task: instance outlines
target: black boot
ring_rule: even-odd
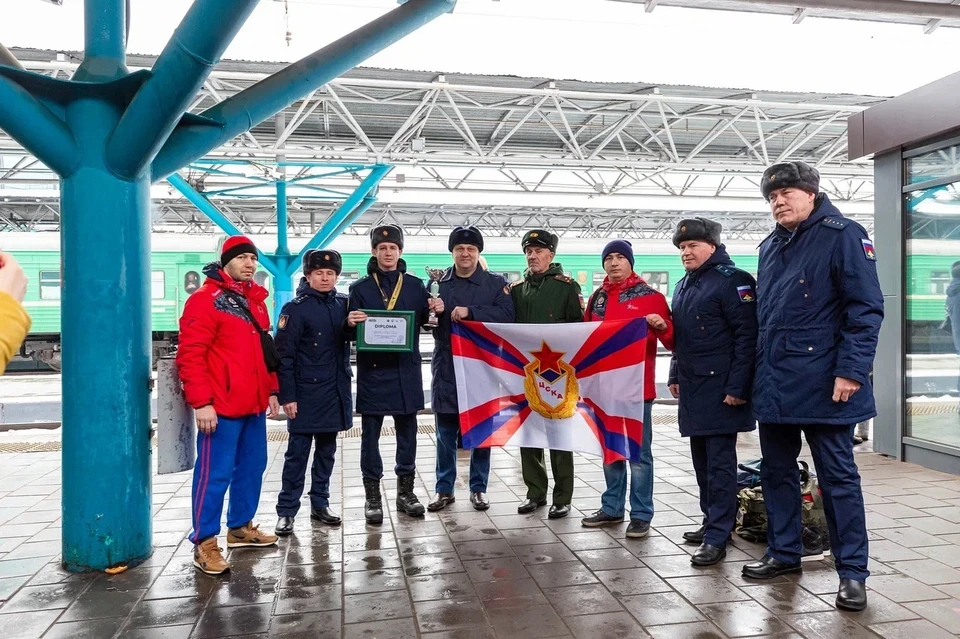
[[[367,524],[381,524],[383,520],[383,508],[379,480],[364,478],[363,481],[366,499],[364,513]]]
[[[836,606],[841,609],[852,611],[861,611],[865,609],[867,605],[867,596],[864,582],[857,581],[853,579],[841,579],[836,601]]]
[[[398,476],[398,491],[396,505],[399,511],[415,517],[423,516],[425,511],[424,507],[419,501],[413,490],[415,476],[412,474],[406,475]]]

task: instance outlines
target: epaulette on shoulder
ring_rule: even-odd
[[[850,220],[843,218],[837,218],[827,217],[822,220],[821,224],[829,228],[837,230],[842,230],[846,228],[849,224]]]
[[[511,283],[510,282],[510,287],[512,288],[521,285],[523,282],[523,280],[518,280]]]
[[[563,274],[558,274],[554,276],[556,280],[564,282],[568,284],[572,284],[574,280],[568,276],[567,276]]]
[[[727,277],[731,277],[733,275],[737,272],[736,268],[726,264],[719,264],[714,267],[716,271],[720,272],[722,274]]]
[[[370,279],[370,275],[366,275],[351,283],[349,287],[351,290],[358,285]]]
[[[300,296],[295,297],[291,302],[298,305],[300,304],[307,299],[308,296],[304,295],[300,295]]]

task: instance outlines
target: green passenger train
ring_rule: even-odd
[[[156,356],[168,352],[176,342],[179,315],[187,298],[202,282],[202,267],[217,258],[223,236],[175,234],[152,235],[151,290],[152,326]],[[13,253],[30,279],[24,304],[33,318],[32,330],[20,354],[57,367],[59,358],[61,268],[58,233],[2,233],[0,237],[0,249]],[[950,279],[950,267],[960,254],[960,247],[954,242],[927,240],[908,241],[907,312],[909,331],[914,337],[915,352],[940,352],[944,336],[934,329],[944,318],[945,291]],[[670,299],[675,283],[684,275],[677,251],[668,240],[633,240],[636,261],[635,270]],[[604,275],[599,258],[605,239],[562,238],[557,257],[567,274],[579,282],[586,296],[602,283]],[[404,257],[409,271],[426,280],[426,268],[445,268],[452,262],[443,236],[411,236],[406,239]],[[483,255],[490,270],[503,274],[510,282],[519,279],[525,266],[518,238],[487,238]],[[347,235],[339,238],[330,246],[343,254],[343,272],[337,287],[345,293],[350,283],[365,274],[370,254],[366,235]],[[757,268],[756,242],[731,242],[726,246],[738,266],[756,275]],[[272,238],[256,237],[259,247],[269,253],[276,247]],[[257,273],[257,281],[272,289],[272,283],[265,270]],[[307,240],[293,238],[290,251],[297,251]]]

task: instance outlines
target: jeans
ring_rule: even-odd
[[[457,480],[457,437],[460,433],[460,416],[454,413],[437,413],[437,493],[453,493],[453,486]],[[487,493],[487,482],[490,478],[490,448],[475,448],[470,453],[470,492],[477,493]]]
[[[650,522],[654,516],[653,493],[652,418],[652,401],[646,401],[644,405],[642,440],[640,450],[640,462],[630,462],[630,518]],[[607,488],[601,497],[601,511],[614,517],[624,517],[627,486],[627,462],[623,460],[603,465]]]

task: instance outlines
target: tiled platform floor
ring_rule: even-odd
[[[362,517],[363,494],[358,466],[359,439],[343,439],[332,493],[346,523],[336,530],[311,523],[304,508],[294,535],[273,549],[234,551],[233,571],[222,579],[198,574],[191,565],[190,544],[183,539],[190,526],[190,475],[154,477],[155,553],[147,563],[119,575],[72,575],[60,570],[60,475],[59,452],[0,456],[0,638],[143,639],[185,639],[189,637],[430,638],[649,637],[666,638],[766,636],[857,639],[863,637],[933,639],[960,634],[960,479],[864,452],[858,454],[867,502],[871,547],[870,608],[864,613],[840,613],[831,605],[838,580],[829,561],[806,563],[802,575],[757,585],[739,577],[742,564],[763,554],[763,547],[736,539],[724,563],[702,570],[689,565],[690,546],[677,545],[681,532],[696,526],[700,517],[687,443],[677,436],[672,414],[665,411],[655,419],[656,514],[650,538],[626,541],[623,526],[605,530],[582,529],[579,518],[597,508],[604,475],[596,460],[578,456],[574,514],[564,520],[546,520],[547,508],[531,516],[518,515],[515,508],[524,493],[517,450],[495,451],[489,494],[493,507],[483,514],[472,510],[462,483],[455,508],[417,520],[391,514],[381,527],[366,527]],[[272,444],[259,521],[272,528],[284,444]],[[420,436],[418,493],[424,503],[432,491],[434,459],[433,438]],[[757,457],[756,436],[741,437],[740,459]],[[384,457],[393,457],[392,437],[383,437]],[[395,481],[386,481],[388,498],[395,496]],[[468,458],[461,456],[461,479]]]

